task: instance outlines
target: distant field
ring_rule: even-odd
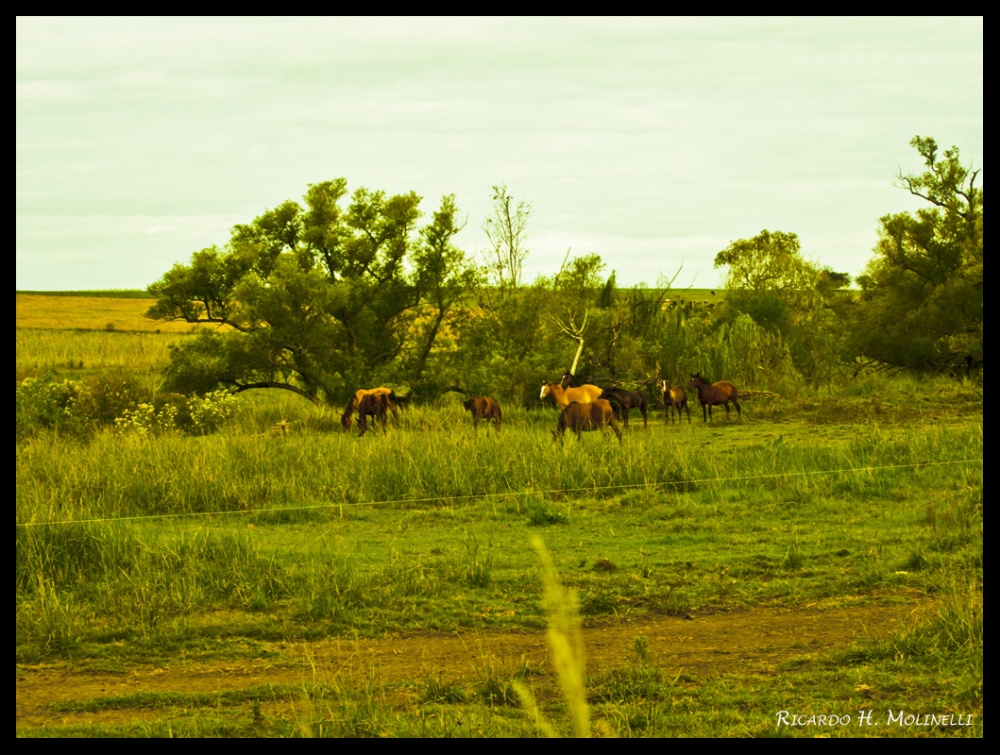
[[[143,316],[155,300],[144,291],[135,290],[16,292],[16,328],[52,329],[115,330],[138,332],[154,332],[177,333],[190,332],[195,326],[187,323],[154,321]],[[724,289],[676,289],[667,297],[679,301],[709,302],[724,298]]]
[[[23,294],[36,295],[78,297],[132,298],[145,299],[149,299],[153,298],[145,289],[107,289],[105,290],[57,291],[15,291],[19,295]]]
[[[189,332],[195,326],[179,322],[161,322],[147,319],[144,315],[154,301],[146,295],[142,298],[133,295],[140,292],[61,292],[57,293],[16,293],[16,327],[32,329],[64,329],[111,330],[149,332]]]

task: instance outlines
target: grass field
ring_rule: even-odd
[[[829,390],[746,402],[743,420],[665,424],[661,410],[646,429],[634,419],[621,444],[595,433],[553,444],[556,411],[505,409],[503,432],[474,431],[457,398],[407,410],[388,434],[342,435],[336,414],[290,396],[253,395],[221,433],[200,437],[102,432],[86,440],[51,432],[31,436],[16,447],[16,733],[20,736],[524,736],[586,732],[602,736],[982,736],[982,390],[976,383],[898,378],[887,392],[884,380],[862,379]],[[146,332],[141,351],[101,325],[92,331],[17,329],[17,374],[112,365],[154,379],[175,334]],[[266,432],[279,418],[291,421],[287,436]]]
[[[155,300],[148,297],[111,295],[115,292],[89,292],[79,295],[71,295],[67,293],[16,293],[16,325],[18,329],[92,330],[159,333],[175,333],[190,332],[193,326],[187,323],[154,321],[144,317],[145,312],[151,307]]]

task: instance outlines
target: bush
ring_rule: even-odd
[[[76,406],[83,392],[83,388],[80,383],[70,380],[57,381],[50,372],[38,378],[28,378],[16,384],[16,441],[29,437],[40,429],[55,429],[63,426],[72,425]]]
[[[206,435],[216,431],[234,416],[241,403],[238,397],[222,388],[203,396],[184,397],[176,394],[169,394],[155,403],[141,403],[133,409],[126,409],[121,416],[115,418],[116,429],[120,432],[142,435],[155,435],[179,429],[191,435]]]

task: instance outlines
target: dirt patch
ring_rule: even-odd
[[[551,669],[545,632],[465,632],[444,634],[422,634],[375,640],[332,640],[265,644],[258,660],[217,663],[190,661],[157,668],[138,668],[122,674],[95,672],[66,664],[17,665],[16,670],[16,727],[56,726],[142,719],[145,713],[133,709],[97,714],[52,712],[53,703],[78,702],[142,692],[216,692],[270,684],[349,681],[363,675],[384,685],[436,677],[448,682],[480,679],[485,663],[512,670],[524,663],[546,675]],[[634,639],[641,634],[647,638],[650,663],[668,672],[698,677],[732,673],[769,673],[786,662],[849,646],[853,641],[886,637],[908,625],[925,606],[909,605],[792,609],[759,609],[702,616],[650,618],[625,624],[590,626],[583,631],[589,672],[635,664]]]

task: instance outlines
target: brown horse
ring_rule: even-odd
[[[392,404],[388,395],[380,393],[369,393],[362,397],[358,405],[358,417],[359,437],[363,436],[367,430],[367,418],[372,417],[374,421],[381,425],[384,434],[387,430],[387,413]]]
[[[672,408],[676,412],[678,424],[681,418],[681,409],[685,411],[690,424],[691,420],[686,391],[681,386],[672,387],[670,381],[662,378],[661,383],[662,399],[665,407],[667,420],[672,422],[673,418]]]
[[[478,429],[478,425],[481,419],[486,419],[487,423],[491,420],[494,422],[495,428],[499,433],[502,422],[502,416],[500,407],[497,401],[492,398],[487,397],[477,396],[464,402],[463,407],[472,413],[474,424],[474,428]]]
[[[350,396],[341,419],[342,428],[344,432],[348,432],[351,427],[353,413],[359,409],[360,403],[366,395],[381,395],[387,398],[387,408],[392,411],[394,418],[398,421],[398,413],[396,407],[398,400],[392,389],[381,387],[370,389],[360,389]]]
[[[648,427],[648,399],[645,391],[630,391],[620,388],[609,388],[603,391],[599,398],[610,401],[614,407],[619,406],[621,411],[616,411],[616,415],[622,419],[623,427],[627,428],[629,423],[629,409],[638,408],[642,413],[644,420],[644,427]]]
[[[597,386],[589,384],[576,388],[565,388],[559,383],[542,382],[540,399],[544,399],[551,394],[559,408],[565,409],[571,402],[589,403],[599,398],[603,390]]]
[[[710,384],[697,373],[691,373],[691,386],[697,390],[699,400],[703,409],[703,422],[711,417],[712,406],[719,405],[725,405],[728,420],[730,415],[729,404],[731,400],[741,418],[741,410],[737,397],[737,389],[733,383],[726,381],[722,381]]]
[[[571,402],[561,413],[558,421],[557,428],[553,433],[554,439],[562,443],[564,439],[564,433],[567,428],[576,434],[579,442],[583,431],[590,431],[600,429],[604,435],[608,427],[611,427],[621,443],[622,436],[612,406],[607,400],[598,399],[588,403]]]

